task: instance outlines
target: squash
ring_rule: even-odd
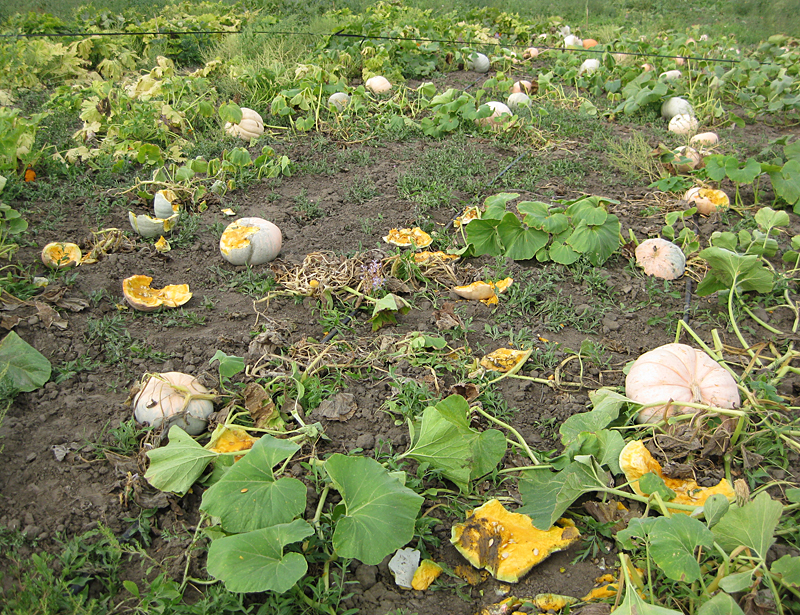
[[[154,198],[154,211],[156,218],[162,219],[166,219],[180,212],[180,203],[177,196],[174,191],[166,189],[157,191]]]
[[[723,190],[694,187],[687,191],[684,195],[684,199],[695,206],[701,215],[707,216],[719,210],[729,207],[730,203],[728,195]]]
[[[494,285],[483,281],[477,281],[467,285],[454,287],[453,291],[459,296],[466,299],[477,300],[487,299],[495,295]]]
[[[242,118],[240,122],[236,124],[227,121],[225,125],[225,130],[228,134],[248,140],[260,137],[264,131],[264,126],[262,117],[255,111],[245,107],[241,107],[242,114]]]
[[[476,52],[470,55],[466,64],[468,70],[472,70],[479,73],[486,73],[490,70],[491,66],[490,60],[485,54]]]
[[[641,243],[635,250],[636,263],[643,268],[646,274],[668,280],[678,279],[685,272],[685,255],[679,246],[661,238],[652,238]]]
[[[175,285],[168,285],[161,289],[153,289],[149,286],[153,278],[143,275],[134,275],[123,280],[123,294],[126,300],[134,309],[147,312],[156,310],[161,307],[174,308],[185,304],[191,299],[192,295],[187,284]]]
[[[433,561],[428,559],[424,559],[414,573],[411,586],[415,590],[421,591],[427,589],[435,579],[440,576],[443,570],[441,566]]]
[[[735,493],[729,482],[724,478],[715,486],[704,488],[700,487],[695,480],[670,478],[664,475],[661,465],[654,459],[649,451],[641,441],[631,441],[622,449],[619,459],[619,465],[630,484],[631,489],[640,496],[649,496],[640,488],[639,479],[643,476],[651,472],[662,479],[667,487],[676,493],[676,497],[667,502],[667,509],[669,502],[678,504],[694,506],[703,506],[706,500],[713,495],[722,494],[731,502],[735,500]],[[670,509],[674,512],[689,514],[690,511]]]
[[[328,102],[329,107],[335,107],[339,112],[343,111],[348,104],[350,100],[350,96],[343,92],[336,92],[329,97]]]
[[[702,157],[698,151],[693,148],[686,146],[681,146],[673,150],[673,157],[671,163],[677,173],[687,173],[703,165]]]
[[[740,406],[740,397],[737,384],[732,375],[703,351],[684,344],[670,343],[645,353],[634,362],[626,377],[626,396],[640,404],[658,404],[640,411],[636,419],[638,423],[656,422],[676,414],[682,414],[698,411],[684,406],[673,406],[671,401],[688,402],[730,409]]]
[[[66,242],[53,242],[47,244],[43,249],[41,255],[41,259],[44,265],[52,269],[62,269],[77,265],[81,262],[82,256],[81,250],[77,244]]]
[[[220,238],[220,251],[225,260],[235,265],[259,265],[274,260],[278,255],[282,247],[282,233],[276,225],[264,219],[255,217],[249,217],[236,220],[227,227]]]
[[[596,71],[600,66],[600,61],[595,58],[591,58],[584,61],[580,66],[578,71],[578,75],[586,74],[590,74]]]
[[[520,362],[524,360],[529,355],[528,351],[504,348],[500,348],[483,357],[480,362],[480,365],[488,370],[506,373],[516,368]]]
[[[698,121],[694,116],[686,114],[678,114],[669,121],[668,130],[674,134],[683,135],[689,135],[695,133],[699,125]]]
[[[494,101],[490,101],[485,103],[492,111],[491,115],[487,117],[475,119],[475,123],[481,126],[489,126],[495,129],[500,129],[506,119],[502,116],[508,115],[508,116],[512,115],[510,108],[502,102]]]
[[[138,215],[131,211],[129,214],[129,221],[132,227],[137,233],[146,238],[153,238],[171,232],[177,225],[180,215],[176,214],[164,219],[160,218],[155,218],[145,214]]]
[[[583,45],[584,49],[589,49],[599,44],[597,40],[593,39],[584,39],[582,42],[582,47]]]
[[[511,109],[516,109],[520,107],[525,107],[530,106],[531,102],[530,97],[526,93],[522,92],[516,92],[511,94],[510,94],[507,100],[508,106]]]
[[[534,89],[534,85],[530,81],[526,80],[521,80],[515,82],[512,87],[511,93],[522,93],[529,94]]]
[[[534,47],[530,47],[525,49],[523,53],[523,59],[532,59],[536,58],[539,54],[539,50]]]
[[[694,116],[694,111],[691,104],[683,98],[677,97],[671,97],[662,104],[661,110],[661,114],[664,119],[669,121],[675,116],[681,114]]]
[[[383,237],[384,241],[390,244],[401,247],[409,247],[424,248],[429,246],[432,242],[432,237],[418,227],[412,228],[400,229],[392,228],[387,235]]]
[[[570,521],[563,519],[559,521],[560,526],[555,526],[546,531],[535,528],[530,517],[524,514],[509,512],[497,499],[491,499],[481,506],[469,512],[465,522],[456,524],[451,528],[451,542],[462,555],[477,569],[485,568],[498,580],[515,584],[533,567],[554,552],[563,550],[580,538],[579,532]]]
[[[179,372],[167,372],[148,376],[133,397],[134,417],[138,423],[168,431],[172,425],[176,425],[191,435],[199,435],[205,429],[209,415],[213,412],[213,404],[211,400],[215,397],[193,376]]]
[[[718,144],[719,138],[717,134],[713,132],[706,132],[694,135],[690,140],[689,145],[693,147],[712,147]]]
[[[681,71],[676,69],[667,71],[660,73],[660,78],[669,81],[680,79],[682,75]]]
[[[375,94],[383,93],[389,91],[392,87],[391,83],[383,76],[373,76],[366,81],[365,86],[369,91]]]
[[[584,42],[580,38],[575,35],[570,34],[565,37],[563,43],[565,47],[582,47]]]

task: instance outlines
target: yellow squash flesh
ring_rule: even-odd
[[[411,229],[398,229],[394,228],[382,239],[386,242],[396,246],[405,247],[413,246],[417,248],[424,248],[429,246],[432,242],[431,236],[420,229],[420,228],[416,227]]]
[[[168,285],[161,289],[154,289],[150,287],[152,277],[141,275],[135,275],[123,280],[123,293],[126,300],[133,308],[142,311],[152,311],[161,307],[175,308],[183,305],[191,299],[192,295],[187,284],[175,285]]]
[[[484,568],[500,581],[515,583],[533,567],[555,552],[565,549],[580,537],[579,531],[565,520],[560,521],[565,527],[555,526],[546,531],[536,529],[528,515],[508,512],[497,499],[492,499],[470,513],[464,523],[453,525],[451,532],[451,542],[462,555],[476,568]]]

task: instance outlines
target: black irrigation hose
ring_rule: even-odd
[[[125,32],[88,32],[0,34],[0,39],[7,38],[25,39],[30,38],[87,37],[106,36],[110,37],[131,36],[168,36],[172,37],[204,35],[237,34],[244,34],[243,30],[229,31],[210,30],[186,31],[165,30],[165,31]],[[484,47],[490,47],[487,43],[479,41],[462,41],[458,40],[406,37],[377,36],[339,32],[326,33],[269,31],[261,31],[253,30],[250,34],[314,37],[338,37],[362,39],[362,43],[368,39],[373,40],[406,41],[421,43],[440,43],[454,45]],[[700,56],[689,56],[657,54],[653,53],[604,50],[542,46],[537,49],[545,51],[555,51],[571,53],[588,53],[592,54],[615,53],[631,56],[727,63],[739,63],[739,59],[712,58]],[[528,45],[516,44],[511,44],[507,47],[524,49]],[[759,62],[759,64],[768,64],[768,62]]]

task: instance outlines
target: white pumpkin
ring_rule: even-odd
[[[577,74],[581,75],[585,73],[590,74],[596,71],[600,66],[600,61],[595,58],[591,58],[584,61],[581,65]]]
[[[537,48],[533,47],[528,47],[523,53],[523,59],[532,59],[536,58],[539,54],[539,50]]]
[[[680,247],[673,243],[661,238],[652,238],[643,242],[636,248],[635,253],[637,265],[641,266],[646,274],[668,280],[678,279],[685,272],[685,256]]]
[[[517,92],[510,94],[507,100],[508,107],[512,109],[516,109],[523,106],[529,106],[531,102],[530,97],[526,93],[522,92]]]
[[[242,118],[240,122],[236,124],[229,122],[225,123],[225,131],[229,134],[248,140],[261,136],[264,131],[264,126],[262,117],[255,111],[245,107],[241,107],[242,114]]]
[[[133,229],[142,236],[147,238],[151,238],[171,232],[177,225],[180,214],[175,214],[165,219],[159,218],[154,218],[145,214],[138,215],[133,212],[129,212],[129,221]]]
[[[697,134],[690,139],[689,145],[693,147],[712,147],[718,144],[719,138],[715,132],[706,132]]]
[[[675,69],[663,72],[662,72],[659,77],[667,81],[671,81],[676,80],[681,78],[682,74],[680,70]]]
[[[220,238],[220,250],[224,258],[233,265],[259,265],[274,260],[280,252],[282,245],[282,233],[276,225],[264,219],[255,217],[249,217],[236,220],[227,227]]]
[[[476,52],[471,54],[467,62],[467,69],[480,73],[487,73],[491,66],[489,58],[483,53]]]
[[[685,146],[681,146],[673,150],[674,154],[672,163],[677,173],[687,173],[701,166],[702,164],[702,157],[698,151],[693,148]]]
[[[695,133],[699,125],[698,121],[694,116],[686,114],[677,114],[669,122],[668,129],[669,131],[679,135],[687,135]]]
[[[339,112],[343,111],[345,107],[349,104],[350,99],[349,95],[343,92],[336,92],[329,97],[328,102],[329,107],[331,106],[335,107]]]
[[[209,391],[195,377],[179,372],[168,372],[149,376],[142,384],[140,389],[133,399],[134,415],[137,422],[157,428],[162,427],[165,431],[175,424],[191,435],[199,435],[206,428],[208,416],[213,412],[213,405]],[[208,396],[208,398],[193,399],[192,395]]]
[[[670,406],[669,401],[690,402],[730,409],[740,406],[740,397],[736,383],[731,374],[704,352],[683,344],[672,343],[659,347],[640,356],[633,364],[626,378],[626,396],[641,404],[664,403],[641,411],[636,420],[640,423],[656,422],[675,414],[694,412],[696,410]]]
[[[478,125],[485,126],[490,126],[494,128],[500,128],[504,121],[503,115],[512,115],[510,108],[504,103],[496,101],[490,101],[485,104],[492,110],[492,114],[487,117],[474,120]]]
[[[156,218],[163,219],[169,218],[175,214],[180,212],[180,204],[177,195],[171,190],[160,190],[156,192],[154,199],[154,211]]]
[[[564,41],[564,47],[582,47],[583,43],[582,39],[574,35],[568,34],[570,35],[565,36]]]
[[[525,93],[527,94],[531,92],[533,88],[533,84],[527,80],[521,80],[514,83],[511,90],[512,93]]]
[[[373,76],[366,81],[365,86],[369,91],[375,94],[383,93],[391,90],[392,86],[388,79],[382,76]]]
[[[694,116],[694,112],[691,104],[683,98],[677,97],[671,97],[662,104],[661,111],[662,117],[667,120],[671,120],[675,116],[681,114]]]

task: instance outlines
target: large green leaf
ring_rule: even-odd
[[[463,491],[467,490],[469,479],[480,476],[492,470],[502,458],[506,451],[505,438],[498,430],[487,430],[483,434],[469,427],[469,407],[465,399],[458,395],[452,395],[435,405],[425,409],[419,429],[419,435],[414,441],[412,447],[399,458],[410,457],[421,463],[426,463],[445,477],[451,480]]]
[[[501,254],[503,249],[497,231],[497,227],[500,223],[500,219],[488,219],[484,218],[470,221],[466,227],[467,242],[473,245],[474,255],[482,255],[487,254],[493,256],[497,256]]]
[[[226,531],[240,533],[288,522],[304,512],[306,504],[306,487],[300,480],[286,477],[276,480],[272,470],[275,465],[293,456],[301,448],[292,442],[264,435],[254,445],[244,458],[234,464],[221,479],[203,494],[201,509],[213,516],[220,518],[222,526]]]
[[[775,194],[792,206],[800,201],[800,160],[792,159],[786,162],[783,167],[769,172]]]
[[[211,461],[218,455],[204,448],[178,426],[173,425],[168,432],[169,442],[166,446],[148,451],[147,455],[150,460],[150,464],[145,477],[153,486],[160,490],[174,492],[183,496],[200,476]]]
[[[697,611],[697,615],[744,615],[743,611],[728,593],[720,592],[701,606]]]
[[[738,161],[735,157],[731,156],[725,159],[725,169],[727,177],[737,184],[751,184],[761,172],[761,165],[756,160],[749,158],[745,161],[744,165],[740,165]]]
[[[300,541],[313,534],[313,528],[306,522],[299,519],[289,523],[213,540],[209,548],[207,566],[209,574],[224,582],[226,589],[233,592],[257,592],[272,591],[281,593],[290,589],[307,571],[306,559],[298,552],[284,553],[284,546]]]
[[[631,400],[611,390],[606,388],[595,391],[591,396],[593,407],[592,411],[575,414],[566,419],[559,429],[562,438],[562,444],[567,445],[582,432],[595,432],[605,428],[612,422],[618,418],[620,410],[624,404]]]
[[[564,265],[569,265],[575,262],[580,258],[581,254],[569,246],[559,242],[554,242],[549,249],[549,257],[555,262]]]
[[[755,291],[761,293],[766,293],[771,291],[774,279],[773,274],[765,268],[760,258],[755,255],[743,255],[724,248],[714,246],[705,249],[698,254],[708,262],[711,271],[696,289],[699,296],[704,296],[725,288],[730,288],[734,285],[743,291]]]
[[[548,243],[549,235],[545,232],[537,229],[527,228],[522,224],[515,214],[507,212],[497,227],[497,232],[504,249],[505,256],[514,260],[527,260],[533,258],[537,251]]]
[[[543,229],[546,220],[549,216],[549,206],[545,203],[537,201],[523,201],[518,204],[518,211],[524,216],[523,220],[525,224],[532,228]]]
[[[700,545],[710,549],[713,545],[714,539],[712,532],[700,521],[683,514],[676,514],[671,517],[659,517],[651,529],[650,534],[651,547],[650,553],[656,563],[670,579],[686,582],[693,582],[701,577],[701,571],[694,552]]]
[[[782,514],[783,508],[780,502],[772,499],[766,492],[762,492],[752,501],[741,507],[732,507],[712,529],[717,542],[729,552],[740,546],[745,546],[755,551],[758,556],[765,560],[768,549],[776,541],[773,535],[778,522]]]
[[[369,458],[334,454],[325,463],[325,468],[335,487],[343,498],[345,513],[337,522],[333,537],[333,546],[340,557],[355,558],[368,565],[375,565],[381,562],[385,556],[406,544],[413,538],[416,518],[424,499],[403,485],[375,460]]]
[[[596,266],[602,265],[617,249],[619,245],[620,224],[619,220],[615,215],[607,214],[606,220],[602,225],[592,226],[582,221],[576,226],[574,231],[567,240],[567,243],[580,253],[585,254],[591,263]]]
[[[51,373],[51,365],[48,359],[32,346],[19,337],[15,332],[10,331],[0,343],[0,379],[10,384],[11,388],[19,392],[30,392],[42,386],[49,380]]]
[[[520,194],[510,193],[499,193],[486,198],[484,202],[484,210],[482,214],[482,218],[487,219],[502,219],[506,212],[506,207],[508,202],[518,197]]]
[[[583,494],[605,488],[609,477],[594,462],[588,463],[574,461],[558,473],[554,473],[547,470],[530,470],[523,473],[518,485],[523,505],[517,512],[529,515],[537,528],[547,530],[560,518],[569,506]]]
[[[795,588],[800,588],[800,557],[796,556],[785,555],[773,563],[771,568],[771,572],[780,576],[782,582],[785,586]]]

